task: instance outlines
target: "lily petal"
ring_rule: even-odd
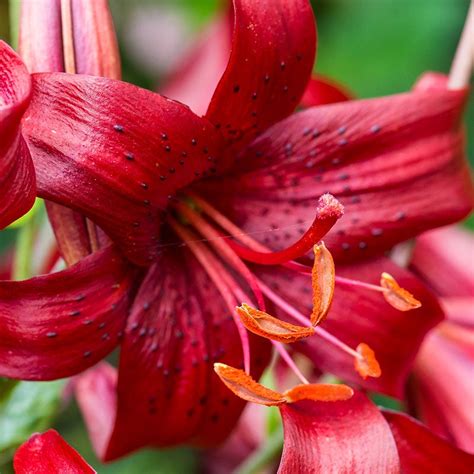
[[[434,474],[444,474],[448,473],[459,474],[471,474],[474,470],[474,456],[463,451],[450,444],[434,434],[418,421],[404,414],[386,410],[382,412],[390,426],[397,445],[402,471],[407,474],[417,474],[423,472],[428,472]]]
[[[231,53],[227,67],[214,93],[206,115],[209,120],[218,126],[230,142],[243,139],[247,141],[271,125],[289,115],[298,104],[310,77],[315,57],[316,35],[315,24],[311,6],[308,0],[234,0],[234,28]]]
[[[353,99],[353,95],[341,85],[332,80],[321,75],[317,75],[312,77],[308,83],[304,94],[301,100],[301,105],[306,108],[321,105],[347,101]]]
[[[31,94],[31,79],[26,69],[17,55],[6,43],[0,40],[0,134],[1,138],[0,147],[0,229],[4,228],[29,210],[34,203],[35,195],[35,179],[33,166],[29,152],[19,130],[20,121],[29,103]]]
[[[236,327],[217,289],[209,283],[207,275],[191,254],[180,249],[179,254],[168,250],[149,270],[135,301],[128,323],[121,353],[117,386],[117,411],[115,419],[109,417],[110,428],[100,428],[111,435],[108,440],[96,440],[95,449],[101,459],[110,460],[147,445],[165,446],[183,443],[205,445],[215,444],[226,437],[243,409],[244,403],[230,394],[213,370],[213,362],[218,361],[236,367],[242,365],[242,350]],[[252,338],[253,376],[259,377],[269,357],[269,344],[261,338]],[[85,418],[91,430],[96,424],[91,415]],[[101,392],[108,396],[105,389]]]
[[[466,95],[466,91],[431,90],[414,92],[376,99],[353,101],[308,109],[276,124],[255,140],[239,157],[239,172],[217,181],[202,184],[200,194],[204,197],[219,194],[218,209],[245,231],[252,232],[274,249],[284,246],[300,237],[311,220],[311,209],[316,197],[330,191],[345,207],[345,216],[325,238],[325,242],[337,260],[359,258],[380,252],[425,230],[461,219],[471,210],[473,196],[469,170],[463,155],[463,138],[460,122]]]
[[[121,257],[110,247],[88,257],[68,269],[61,272],[38,277],[23,281],[0,281],[0,374],[6,377],[28,380],[49,380],[73,375],[93,365],[116,347],[120,339],[128,309],[133,273]]]
[[[418,237],[414,249],[411,264],[415,272],[421,275],[440,295],[448,297],[471,297],[474,293],[474,266],[466,263],[466,258],[474,255],[474,238],[471,233],[459,227],[450,226],[428,232]]]
[[[93,474],[97,472],[90,467],[77,451],[64,441],[64,439],[54,430],[51,429],[41,434],[38,433],[31,436],[28,441],[21,445],[16,452],[14,459],[14,468],[16,474],[55,474],[59,473],[70,474]]]
[[[382,372],[380,377],[363,380],[355,370],[353,357],[326,342],[316,335],[298,343],[295,348],[308,356],[317,367],[371,390],[379,391],[399,398],[403,397],[405,382],[412,368],[413,362],[422,341],[427,332],[442,320],[443,314],[435,296],[415,277],[409,272],[398,267],[388,259],[382,258],[362,263],[337,267],[337,275],[377,284],[381,272],[385,270],[396,277],[401,285],[419,298],[423,307],[407,312],[401,312],[388,305],[380,292],[371,291],[359,287],[336,284],[333,302],[328,317],[320,326],[354,349],[361,343],[367,343],[374,352]],[[273,289],[290,304],[305,314],[310,314],[312,309],[310,276],[283,269],[256,269],[257,273],[268,286]],[[287,317],[276,307],[272,312],[275,316]]]
[[[319,402],[305,401],[280,406],[284,429],[284,447],[278,474],[307,473],[313,472],[332,474],[355,472],[362,474],[381,473],[400,473],[400,468],[396,445],[387,423],[375,405],[364,394],[356,392],[352,398],[346,401],[332,402]]]
[[[117,243],[130,259],[138,264],[148,264],[156,256],[161,219],[170,195],[205,173],[216,168],[215,160],[220,141],[214,127],[204,119],[199,118],[183,105],[126,83],[98,77],[60,74],[34,74],[34,92],[32,102],[23,125],[23,132],[31,151],[37,174],[38,192],[40,196],[78,210],[99,225]]]

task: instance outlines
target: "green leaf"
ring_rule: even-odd
[[[64,380],[49,382],[28,382],[0,379],[0,465],[10,460],[14,450],[34,432],[42,431],[50,427],[53,419],[59,410],[61,402],[61,396],[64,385]]]

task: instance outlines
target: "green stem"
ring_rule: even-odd
[[[19,0],[10,0],[9,5],[10,34],[10,43],[15,50],[18,46],[19,30],[19,24],[20,8],[21,8]]]
[[[14,280],[23,280],[32,276],[32,262],[34,243],[34,239],[36,231],[38,219],[38,215],[32,215],[18,230],[18,234],[15,249],[15,254],[13,263],[12,276]]]
[[[234,471],[234,474],[255,474],[274,460],[281,453],[283,444],[283,430],[281,427],[273,432],[263,445],[262,445],[250,456]]]

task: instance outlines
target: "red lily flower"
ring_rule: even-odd
[[[472,382],[474,374],[474,274],[472,265],[466,265],[466,258],[471,258],[474,254],[474,239],[471,234],[456,228],[443,228],[423,235],[417,240],[412,261],[413,268],[436,290],[445,309],[448,318],[431,331],[421,346],[414,368],[414,380],[410,385],[409,396],[415,412],[433,431],[457,444],[460,448],[474,453],[474,419],[471,408],[474,397],[474,386]],[[449,379],[445,376],[449,372]]]
[[[123,337],[118,375],[100,366],[83,378],[93,390],[77,389],[98,453],[104,459],[112,459],[145,445],[164,445],[180,443],[214,444],[226,436],[244,406],[237,398],[227,396],[227,391],[212,372],[210,361],[249,368],[252,353],[252,374],[257,378],[268,360],[269,348],[264,340],[247,336],[234,310],[238,303],[255,301],[263,312],[266,300],[293,312],[295,306],[284,302],[286,287],[276,292],[256,279],[271,278],[262,266],[272,264],[272,276],[286,278],[285,263],[294,269],[291,278],[303,278],[293,260],[304,256],[342,216],[341,202],[324,193],[330,188],[349,211],[350,219],[340,220],[338,231],[329,234],[328,241],[338,258],[361,257],[385,250],[425,229],[461,218],[471,208],[471,188],[462,151],[461,114],[467,91],[423,86],[407,94],[366,101],[355,101],[315,108],[289,116],[301,99],[310,78],[315,48],[315,29],[311,7],[306,0],[252,2],[248,0],[235,0],[232,54],[204,117],[199,117],[182,104],[114,79],[57,73],[32,75],[33,95],[21,127],[36,168],[38,195],[79,212],[98,225],[133,264],[147,268],[145,278],[133,265],[119,259],[113,246],[101,249],[63,272],[21,282],[0,283],[5,298],[0,301],[0,326],[6,337],[0,341],[0,373],[16,378],[45,379],[75,374],[93,365]],[[397,348],[404,363],[400,369],[387,359],[388,371],[397,373],[376,387],[389,392],[400,385],[422,337],[440,316],[423,287],[409,281],[410,286],[427,298],[429,312],[421,309],[410,331],[410,343]],[[240,232],[262,232],[274,238],[263,242],[275,251],[291,240],[297,240],[291,247],[270,253],[247,236],[235,235],[239,242],[223,239],[222,232],[236,226],[228,218],[239,225]],[[353,357],[371,371],[375,365],[365,345],[358,353],[324,330],[317,333]],[[395,329],[402,331],[408,320],[389,313]],[[376,286],[384,296],[404,297],[399,290]],[[339,283],[354,292],[358,282],[339,278]],[[369,301],[371,309],[385,302],[380,294]],[[366,324],[363,330],[365,340],[373,326]],[[298,295],[298,304],[305,299],[305,290]],[[243,260],[256,263],[249,270]],[[433,203],[437,212],[425,212]],[[133,298],[129,316],[126,309]]]
[[[97,472],[89,466],[76,450],[75,450],[68,444],[64,440],[56,431],[51,429],[41,434],[34,434],[22,445],[18,449],[15,454],[14,461],[15,474],[55,474],[59,473],[70,474],[93,474]]]

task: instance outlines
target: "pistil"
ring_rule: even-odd
[[[304,256],[317,243],[321,240],[334,225],[343,214],[343,207],[338,200],[329,194],[325,194],[320,197],[316,209],[316,214],[313,223],[300,239],[288,248],[273,253],[260,244],[256,243],[248,234],[244,234],[239,228],[208,203],[201,198],[193,194],[192,197],[201,209],[234,237],[245,245],[245,247],[234,241],[229,241],[228,244],[240,258],[244,259],[251,262],[263,265],[273,265],[282,264]]]

